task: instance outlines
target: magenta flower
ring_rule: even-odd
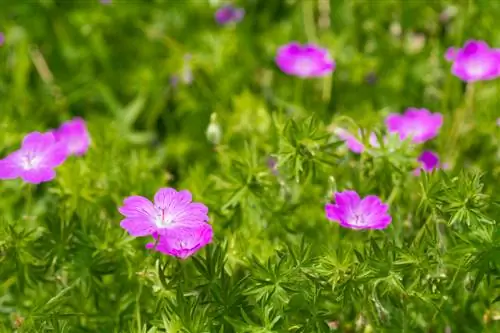
[[[167,236],[161,236],[158,241],[158,235],[152,235],[158,242],[157,244],[153,243],[148,243],[145,248],[154,249],[165,254],[184,259],[192,255],[207,244],[211,243],[213,236],[213,230],[210,224],[206,223],[202,223],[194,226],[181,226],[170,230]]]
[[[200,203],[193,203],[191,193],[186,190],[177,192],[174,188],[162,188],[155,194],[154,203],[142,196],[130,196],[124,200],[124,205],[119,208],[119,212],[126,217],[120,224],[129,234],[136,237],[152,235],[159,241],[156,248],[159,251],[175,256],[182,257],[190,255],[203,246],[212,241],[212,228],[208,222],[208,208]],[[153,248],[152,244],[148,244],[147,248]]]
[[[54,179],[56,174],[54,168],[62,164],[67,157],[67,152],[63,144],[57,143],[53,135],[50,133],[33,132],[25,136],[20,149],[12,153],[0,161],[0,179],[12,179],[19,178],[28,183],[37,184]]]
[[[451,70],[454,75],[467,82],[472,82],[484,80],[490,80],[500,76],[500,53],[498,50],[492,49],[483,41],[470,40],[465,43],[464,47],[459,49],[455,48],[449,48],[445,55],[446,60],[453,62]]]
[[[335,204],[326,204],[325,209],[327,219],[338,222],[342,227],[354,229],[385,229],[391,223],[392,219],[388,213],[388,205],[383,203],[377,196],[371,195],[361,199],[355,191],[349,190],[335,193]]]
[[[0,32],[0,46],[1,46],[3,45],[5,41],[5,37],[4,33]]]
[[[431,151],[423,151],[421,155],[417,159],[420,164],[419,168],[415,169],[413,173],[417,176],[420,175],[421,171],[422,170],[426,172],[430,172],[436,169],[441,168],[441,166],[439,158],[437,154]]]
[[[426,109],[408,108],[403,115],[399,114],[391,114],[386,118],[385,123],[390,133],[398,133],[401,140],[411,138],[413,143],[418,144],[429,140],[436,137],[443,123],[443,116],[439,113],[432,113]]]
[[[68,154],[80,156],[84,155],[87,151],[89,147],[90,143],[90,136],[88,131],[84,120],[78,117],[64,123],[57,129],[52,131],[57,141],[63,143],[66,147],[68,151]]]
[[[215,14],[215,19],[218,23],[222,25],[230,23],[235,23],[240,22],[243,18],[245,13],[244,9],[238,8],[236,8],[231,5],[227,5],[218,9]]]
[[[346,142],[348,149],[357,154],[362,153],[365,149],[364,144],[360,141],[352,134],[346,130],[340,128],[336,130],[337,136],[342,140]],[[380,147],[379,143],[375,133],[370,133],[369,142],[372,147]],[[357,133],[361,136],[361,132]]]
[[[449,62],[453,61],[455,58],[457,53],[457,49],[454,47],[449,47],[445,53],[445,59]]]
[[[335,63],[332,59],[328,50],[312,44],[305,44],[303,46],[296,42],[292,42],[279,48],[275,60],[277,65],[284,73],[304,78],[322,77],[331,73],[335,68]]]

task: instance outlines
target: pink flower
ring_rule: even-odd
[[[277,65],[284,73],[304,78],[321,77],[330,74],[335,68],[335,62],[332,60],[328,50],[313,44],[305,44],[303,46],[296,42],[292,42],[279,48],[275,60]]]
[[[457,49],[455,47],[452,47],[448,48],[445,54],[445,59],[449,62],[453,61],[455,58],[457,54]]]
[[[64,123],[57,129],[53,131],[56,140],[64,144],[68,150],[68,154],[80,156],[85,154],[89,148],[90,142],[90,137],[84,120],[78,117]]]
[[[361,199],[355,191],[349,190],[335,193],[335,204],[326,204],[325,209],[327,219],[338,222],[342,227],[354,229],[385,229],[391,223],[392,219],[388,213],[388,205],[383,203],[377,196],[371,195]]]
[[[4,44],[5,40],[5,36],[3,32],[0,32],[0,46],[2,46]]]
[[[210,224],[206,223],[202,223],[202,224],[190,226],[182,226],[172,229],[167,236],[163,236],[153,235],[154,238],[158,240],[158,244],[152,243],[147,244],[145,248],[154,249],[165,254],[184,259],[192,255],[207,244],[211,242],[213,237],[213,230]]]
[[[337,136],[342,140],[346,142],[348,148],[354,153],[359,154],[363,152],[365,148],[364,144],[360,141],[352,134],[346,130],[340,128],[336,130]],[[369,142],[372,147],[380,147],[379,143],[375,133],[370,133]],[[357,135],[361,135],[360,131]]]
[[[55,178],[55,174],[54,168],[62,164],[67,157],[67,152],[64,145],[57,143],[53,135],[49,133],[32,132],[25,137],[23,141],[20,149],[12,153],[0,161],[0,179],[11,179],[20,178],[27,183],[38,184],[44,182],[50,181]]]
[[[464,48],[449,48],[445,55],[446,60],[453,62],[451,70],[454,75],[467,82],[472,82],[484,80],[489,80],[497,78],[500,74],[500,53],[498,50],[492,49],[483,41],[470,40],[465,43]]]
[[[222,25],[224,24],[240,22],[243,18],[245,13],[244,9],[238,8],[236,8],[231,5],[227,5],[220,8],[219,8],[215,14],[215,18],[218,23]]]
[[[420,162],[421,166],[419,168],[415,169],[413,173],[417,176],[420,175],[421,171],[422,170],[426,172],[430,172],[436,169],[441,168],[441,164],[439,158],[437,154],[431,151],[423,151],[421,155],[417,158],[418,162]]]
[[[398,133],[401,140],[411,138],[414,144],[422,143],[436,137],[443,123],[443,116],[439,113],[432,113],[426,109],[408,108],[403,115],[399,114],[391,114],[386,118],[385,123],[390,133]]]
[[[120,224],[131,235],[136,237],[151,235],[160,241],[155,249],[173,256],[185,257],[190,255],[203,246],[212,241],[212,228],[208,222],[208,208],[200,203],[193,203],[191,193],[186,190],[177,192],[174,188],[162,188],[154,195],[154,204],[146,198],[141,196],[131,196],[125,199],[123,206],[119,208],[119,212],[126,217]],[[147,248],[153,248],[152,244],[148,244]]]

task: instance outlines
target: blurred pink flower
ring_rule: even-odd
[[[244,9],[239,8],[235,8],[235,7],[231,5],[227,5],[218,9],[215,14],[215,18],[218,23],[222,25],[230,23],[235,23],[240,22],[243,18],[245,13]]]
[[[52,131],[57,141],[65,145],[67,149],[69,154],[74,155],[80,156],[84,155],[87,151],[89,147],[90,143],[90,136],[86,126],[85,121],[81,118],[77,117],[73,119],[64,123],[57,129]]]
[[[452,47],[447,50],[445,56],[445,60],[452,62],[451,72],[465,82],[471,82],[494,79],[500,76],[500,51],[497,49],[493,49],[484,41],[470,40],[465,43],[464,48],[456,48]]]
[[[340,128],[336,130],[337,136],[342,140],[346,142],[348,148],[353,152],[357,154],[362,153],[365,149],[365,145],[352,134],[346,130]],[[369,142],[372,147],[379,147],[380,145],[377,138],[375,133],[371,132],[369,138]],[[359,131],[358,135],[361,136],[361,134]]]
[[[443,116],[439,113],[432,113],[426,109],[408,108],[404,114],[391,114],[386,118],[385,122],[389,132],[394,133],[398,133],[401,140],[411,138],[412,142],[416,144],[424,142],[436,137],[443,123]]]
[[[27,183],[38,184],[44,182],[50,181],[55,178],[56,174],[54,169],[65,161],[67,157],[67,152],[65,146],[57,142],[51,133],[33,132],[25,136],[20,149],[10,154],[0,161],[0,179],[9,179],[20,178]]]
[[[296,42],[292,42],[279,48],[275,60],[277,65],[284,73],[304,78],[322,77],[331,73],[335,68],[335,63],[331,57],[328,50],[313,44],[305,44],[303,46]]]

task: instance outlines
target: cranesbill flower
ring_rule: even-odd
[[[470,40],[465,43],[464,48],[450,48],[446,51],[445,58],[447,60],[453,62],[451,70],[454,75],[467,82],[472,82],[484,80],[490,80],[500,76],[500,53],[496,50],[489,47],[487,43],[483,41]]]
[[[218,9],[215,14],[215,18],[218,23],[222,25],[224,24],[240,22],[243,18],[245,13],[244,9],[239,8],[235,8],[235,7],[231,5],[227,5]]]
[[[362,153],[365,149],[365,145],[360,141],[352,134],[346,130],[340,128],[335,131],[338,137],[342,140],[346,142],[348,149],[357,154]],[[379,143],[375,133],[370,133],[369,142],[372,147],[380,147]],[[362,133],[357,133],[360,135]]]
[[[1,46],[3,45],[5,41],[5,37],[4,33],[0,32],[0,46]]]
[[[133,236],[146,236],[156,234],[161,236],[170,234],[171,230],[180,227],[187,227],[198,226],[204,224],[208,221],[208,208],[204,205],[200,203],[193,203],[191,193],[186,190],[177,192],[174,188],[160,188],[154,196],[154,203],[142,196],[131,196],[125,199],[123,206],[119,207],[119,212],[126,217],[121,223],[121,227],[125,229]]]
[[[305,44],[303,46],[296,42],[292,42],[279,48],[275,60],[277,65],[284,73],[304,78],[321,77],[328,75],[335,69],[335,63],[331,57],[328,50],[313,44]]]
[[[326,204],[325,209],[327,219],[337,222],[343,227],[354,229],[385,229],[391,223],[392,219],[388,212],[388,205],[383,203],[377,196],[369,195],[362,199],[359,196],[355,191],[350,190],[334,193],[335,204]]]
[[[426,109],[408,108],[404,114],[391,114],[386,118],[385,123],[390,133],[398,133],[401,141],[411,137],[411,141],[416,144],[424,142],[436,137],[443,123],[443,116],[439,113],[432,113]]]
[[[20,149],[12,153],[0,161],[0,179],[12,179],[19,178],[28,183],[37,184],[49,181],[55,178],[56,173],[53,169],[62,164],[67,157],[67,152],[65,146],[57,142],[51,133],[33,132],[25,136]]]
[[[64,123],[57,129],[52,132],[58,142],[60,142],[65,145],[68,151],[68,154],[80,156],[85,154],[89,148],[90,142],[90,136],[88,131],[84,120],[78,117]]]
[[[418,176],[421,172],[422,170],[426,172],[430,172],[436,169],[441,168],[440,160],[437,154],[431,151],[423,151],[421,155],[417,159],[420,164],[420,167],[414,170],[414,174]]]
[[[184,259],[192,255],[199,250],[199,249],[212,242],[213,234],[213,230],[210,224],[206,223],[201,223],[190,226],[182,226],[171,229],[168,234],[163,236],[153,235],[157,242],[158,243],[148,243],[145,248],[154,249],[168,255]]]

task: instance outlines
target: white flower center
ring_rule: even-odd
[[[360,226],[366,225],[364,217],[362,214],[357,213],[353,213],[349,222],[350,222],[351,225]]]
[[[33,154],[29,153],[28,153],[21,157],[21,167],[25,170],[29,170],[37,168],[37,167],[40,163],[42,159],[40,156],[33,156]]]
[[[488,62],[485,62],[478,59],[474,59],[474,60],[469,61],[467,65],[467,70],[470,75],[477,76],[484,74],[487,71],[489,64]]]
[[[303,74],[308,74],[313,69],[314,65],[313,61],[310,60],[310,59],[303,57],[301,57],[297,59],[295,63],[295,70]]]
[[[160,228],[164,228],[173,223],[174,221],[174,216],[168,213],[168,209],[164,209],[157,207],[156,208],[157,214],[155,220],[155,224]]]

